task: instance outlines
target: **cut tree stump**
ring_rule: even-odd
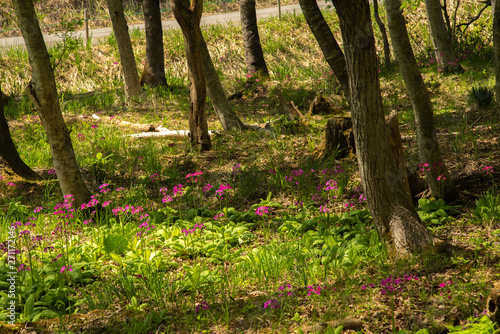
[[[319,159],[322,160],[336,153],[336,158],[342,158],[346,156],[350,153],[356,154],[355,148],[353,131],[352,126],[352,121],[350,117],[336,117],[328,120],[325,129],[324,139],[319,148]]]
[[[341,107],[335,107],[331,105],[331,103],[322,96],[321,90],[311,103],[309,109],[309,113],[310,113],[314,115],[322,114],[320,115],[327,114],[325,115],[332,114],[340,114],[344,112]]]
[[[500,325],[500,309],[499,311],[500,303],[500,282],[497,282],[494,286],[494,287],[487,299],[486,304],[487,315],[492,322],[495,322]]]

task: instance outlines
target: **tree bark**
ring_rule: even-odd
[[[255,4],[255,0],[240,0],[240,17],[243,36],[243,40],[245,51],[245,59],[248,74],[255,74],[266,77],[269,76],[268,70],[264,57],[258,30]]]
[[[345,58],[342,50],[335,39],[315,0],[299,0],[299,2],[301,9],[308,24],[320,47],[325,58],[333,72],[339,81],[346,97],[349,98],[349,83]]]
[[[344,48],[349,78],[351,111],[359,169],[362,182],[374,223],[382,239],[389,243],[389,247],[396,255],[419,251],[429,246],[432,242],[430,235],[426,228],[422,225],[418,216],[399,176],[389,145],[388,133],[385,123],[377,66],[375,43],[370,16],[370,11],[368,0],[351,1],[347,0],[332,0],[339,18],[344,44]]]
[[[140,79],[140,85],[147,85],[152,87],[161,86],[167,87],[164,63],[164,51],[162,35],[162,26],[160,6],[160,0],[143,0],[143,9],[145,22],[146,44],[146,58],[143,72]]]
[[[498,0],[494,0],[492,4],[493,20],[493,42],[495,65],[495,87],[496,105],[498,110],[500,111],[500,4],[496,4]]]
[[[10,133],[7,121],[4,114],[3,101],[1,89],[0,90],[0,156],[3,158],[16,174],[26,179],[32,180],[36,180],[41,179],[41,176],[35,172],[27,165],[24,162],[20,157],[12,139]]]
[[[141,86],[139,80],[136,64],[127,24],[123,9],[122,0],[106,0],[110,16],[112,22],[113,30],[117,42],[122,68],[124,74],[125,88],[126,96],[131,97],[137,95],[141,92]]]
[[[449,73],[462,72],[463,68],[458,62],[455,56],[455,52],[444,20],[440,2],[440,0],[425,0],[425,4],[429,26],[430,28],[433,45],[435,50],[436,60],[441,70],[441,71]]]
[[[390,68],[391,64],[390,49],[386,28],[380,17],[378,7],[378,0],[373,0],[373,11],[375,20],[382,35],[384,54],[384,60],[385,66],[388,70]]]
[[[51,148],[53,163],[63,194],[74,196],[74,203],[77,207],[90,200],[90,193],[83,180],[75,155],[70,137],[62,116],[52,67],[32,1],[24,0],[13,0],[18,21],[27,49],[32,70],[32,79],[26,90],[38,113],[47,136]]]
[[[414,110],[417,133],[417,138],[420,156],[421,161],[429,165],[422,165],[426,175],[426,180],[430,188],[432,195],[436,198],[452,199],[457,194],[447,168],[442,157],[438,140],[436,135],[437,131],[434,124],[433,108],[427,88],[423,80],[412,50],[406,27],[405,20],[402,14],[400,0],[385,0],[387,17],[394,53]]]
[[[190,98],[189,121],[190,138],[192,145],[200,145],[202,151],[211,149],[211,144],[206,116],[206,89],[204,69],[203,65],[202,48],[200,23],[203,7],[203,0],[192,0],[192,4],[187,0],[172,0],[172,9],[175,17],[180,26],[183,33],[190,81]]]
[[[233,130],[238,131],[247,129],[247,127],[236,115],[233,111],[222,86],[216,70],[214,66],[205,41],[202,34],[200,37],[202,57],[205,74],[206,86],[208,94],[218,118],[224,130],[229,131]]]

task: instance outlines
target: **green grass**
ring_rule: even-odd
[[[286,332],[318,323],[349,317],[363,319],[362,332],[392,332],[393,314],[399,333],[436,332],[444,326],[471,323],[473,328],[490,328],[492,324],[480,319],[484,299],[500,272],[497,260],[500,240],[498,189],[492,185],[497,174],[484,167],[498,168],[498,115],[496,109],[472,109],[466,101],[472,84],[492,87],[491,49],[485,44],[484,31],[474,28],[469,37],[459,36],[464,74],[446,76],[438,74],[426,51],[415,48],[424,77],[432,97],[442,150],[463,196],[456,204],[425,199],[415,204],[424,223],[437,237],[447,238],[457,246],[446,254],[429,252],[397,260],[391,258],[375,229],[365,203],[355,157],[318,161],[316,157],[328,116],[306,115],[301,124],[285,123],[278,114],[278,88],[286,100],[293,101],[304,115],[318,92],[348,113],[346,100],[336,94],[339,88],[301,15],[284,15],[282,19],[263,20],[259,27],[271,78],[248,87],[240,27],[212,26],[203,32],[227,93],[242,92],[243,97],[230,102],[238,116],[247,123],[271,122],[278,135],[266,138],[255,132],[221,133],[212,137],[213,150],[201,154],[185,140],[129,138],[136,131],[120,122],[159,125],[172,129],[187,129],[189,94],[182,33],[171,29],[164,34],[168,88],[146,88],[138,99],[126,102],[116,42],[112,36],[98,46],[85,46],[81,41],[69,39],[65,54],[60,44],[51,50],[54,61],[61,60],[55,71],[62,108],[85,181],[101,206],[89,203],[89,210],[70,212],[70,199],[63,199],[55,179],[29,183],[2,171],[0,183],[0,242],[7,240],[8,225],[17,224],[15,248],[21,250],[15,262],[31,268],[16,274],[16,321],[27,322],[40,332],[52,326],[61,332],[78,330],[68,315],[79,317],[85,325],[98,318],[95,332],[160,333]],[[26,51],[12,48],[1,56],[2,90],[12,97],[5,108],[12,136],[24,162],[47,175],[52,166],[49,145],[31,103],[22,93],[30,77]],[[415,169],[419,164],[412,107],[398,71],[381,69],[381,85],[385,111],[398,110],[408,166]],[[412,40],[428,46],[428,34],[422,29],[421,11],[412,8]],[[139,72],[145,54],[143,33],[131,32]],[[6,279],[9,271],[2,260],[0,268],[0,305],[5,310],[8,304]],[[208,110],[209,129],[222,129],[212,110]],[[328,10],[324,15],[332,27],[338,27],[336,16]],[[389,283],[402,288],[384,293]],[[0,319],[8,320],[6,311],[1,312]],[[174,194],[181,183],[184,192]],[[412,277],[396,284],[396,278]]]

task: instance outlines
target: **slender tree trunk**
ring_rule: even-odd
[[[62,116],[52,67],[32,1],[28,0],[13,0],[19,26],[23,35],[28,53],[30,64],[32,68],[32,79],[26,90],[39,115],[50,145],[54,166],[63,194],[74,196],[74,203],[77,207],[90,200],[90,193],[83,180],[75,155],[70,137]]]
[[[382,35],[384,54],[384,58],[385,66],[388,70],[390,68],[391,62],[390,51],[390,47],[386,30],[385,26],[380,17],[379,13],[378,4],[378,0],[373,0],[373,11],[375,20]]]
[[[463,71],[462,67],[458,62],[455,56],[455,52],[444,20],[440,2],[440,0],[425,0],[425,5],[427,13],[428,22],[429,24],[437,62],[442,71],[450,73]]]
[[[125,88],[126,96],[131,97],[137,95],[141,92],[141,86],[139,80],[136,64],[127,24],[123,9],[122,0],[106,0],[112,24],[118,47],[122,69],[124,74]]]
[[[498,110],[500,111],[500,4],[497,3],[498,0],[494,0],[492,4],[493,20],[493,42],[495,65],[495,87],[496,105]]]
[[[339,81],[346,97],[349,98],[349,84],[345,59],[342,50],[335,39],[317,4],[316,0],[299,0],[299,2],[301,9],[308,24],[320,47],[325,58],[333,72]]]
[[[160,0],[143,0],[143,9],[145,22],[146,44],[146,58],[143,72],[140,79],[140,84],[154,87],[159,85],[167,87],[165,75],[164,58],[164,51],[162,33],[162,26],[160,6]]]
[[[240,11],[241,23],[245,53],[246,64],[248,73],[252,74],[256,73],[258,75],[267,77],[269,74],[263,53],[257,25],[257,19],[255,5],[255,0],[240,0]]]
[[[414,110],[417,132],[417,137],[421,162],[425,164],[420,167],[425,170],[427,182],[434,197],[449,199],[456,197],[456,189],[454,189],[452,181],[447,168],[442,157],[434,123],[433,108],[427,88],[423,80],[414,56],[406,28],[405,19],[402,14],[401,5],[401,0],[385,0],[387,17],[394,53]]]
[[[190,99],[189,120],[190,140],[193,145],[201,145],[202,152],[211,148],[211,144],[206,116],[206,89],[202,50],[202,33],[200,27],[200,23],[203,7],[203,0],[192,0],[191,4],[189,0],[173,0],[172,5],[173,13],[183,32],[190,82]]]
[[[247,129],[247,127],[236,115],[233,111],[222,86],[216,70],[214,66],[205,41],[203,35],[200,37],[201,45],[201,49],[206,82],[207,91],[219,120],[224,130],[229,131],[235,130],[236,131]]]
[[[389,144],[388,133],[385,122],[377,68],[375,45],[370,16],[370,11],[368,0],[351,1],[347,0],[332,0],[339,18],[344,44],[347,67],[349,73],[351,109],[356,148],[361,179],[375,225],[381,237],[389,243],[392,250],[397,254],[420,251],[432,243],[430,235],[426,228],[421,224],[419,218],[399,176]]]
[[[24,162],[20,157],[12,139],[10,133],[7,121],[4,114],[2,93],[0,88],[0,155],[8,164],[16,174],[26,179],[35,180],[41,179],[41,176],[35,172],[27,165]]]

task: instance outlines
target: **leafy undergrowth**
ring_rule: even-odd
[[[259,26],[271,77],[265,80],[245,71],[240,28],[215,26],[204,30],[215,63],[227,92],[236,96],[231,103],[244,123],[271,124],[277,135],[266,137],[254,132],[222,133],[213,110],[208,110],[209,128],[220,131],[212,137],[213,151],[200,153],[184,139],[129,137],[136,132],[130,123],[161,125],[170,129],[187,129],[188,93],[182,36],[178,30],[165,33],[168,88],[146,89],[138,99],[125,101],[116,43],[112,37],[99,47],[85,46],[78,40],[67,40],[65,54],[61,45],[50,51],[54,59],[60,59],[56,74],[62,107],[84,177],[95,197],[81,209],[72,207],[72,196],[62,198],[51,164],[49,148],[39,120],[22,91],[29,77],[27,54],[17,49],[8,50],[0,64],[4,74],[2,88],[11,98],[5,108],[13,137],[23,159],[46,177],[42,182],[26,182],[15,177],[6,166],[2,166],[0,233],[3,260],[0,272],[1,333],[51,333],[60,332],[103,333],[262,333],[316,330],[329,323],[328,333],[338,333],[339,319],[360,319],[360,327],[345,332],[380,333],[442,333],[445,327],[458,333],[468,323],[470,332],[494,332],[492,323],[482,318],[486,297],[499,274],[500,197],[496,183],[500,171],[498,112],[490,108],[481,109],[467,105],[471,81],[492,86],[489,46],[464,54],[464,74],[443,76],[430,60],[422,63],[422,71],[433,98],[441,147],[460,194],[458,201],[447,203],[424,197],[414,201],[420,217],[433,234],[454,246],[394,261],[376,232],[366,207],[355,157],[317,159],[327,115],[307,115],[309,104],[320,90],[336,109],[347,111],[346,101],[337,94],[338,87],[301,15],[289,15],[280,20],[263,21]],[[408,167],[418,170],[419,163],[411,106],[398,73],[381,68],[381,85],[386,109],[399,111]],[[285,121],[279,114],[278,90],[307,116],[299,123]],[[144,36],[135,32],[133,42],[139,68],[144,56]],[[10,269],[8,240],[14,240],[15,264]],[[11,299],[16,326],[8,326]],[[12,277],[16,280],[14,298],[9,297]],[[337,20],[332,13],[324,12],[329,22]]]

